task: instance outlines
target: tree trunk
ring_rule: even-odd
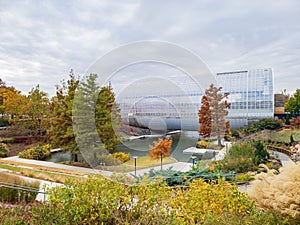
[[[73,155],[74,159],[74,162],[78,162],[78,156],[75,152]]]
[[[93,156],[93,166],[95,167],[99,164],[96,153],[94,151]]]
[[[221,136],[218,135],[218,139],[217,137],[218,141],[218,146],[221,146],[222,145],[221,140]]]

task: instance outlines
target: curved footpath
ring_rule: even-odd
[[[295,164],[295,162],[288,157],[288,156],[284,154],[279,152],[274,152],[273,150],[273,154],[277,156],[278,156],[278,158],[281,162],[282,163],[282,167],[284,167]],[[241,185],[238,187],[239,191],[243,192],[247,192],[252,186],[251,184],[247,184],[245,185]]]

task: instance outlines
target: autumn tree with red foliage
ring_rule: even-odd
[[[299,116],[295,118],[290,120],[291,126],[291,127],[296,129],[300,129],[300,116]]]
[[[200,136],[204,137],[202,138],[206,138],[210,137],[211,133],[212,124],[211,119],[212,121],[210,106],[206,96],[204,95],[202,98],[201,103],[201,107],[198,112],[200,127],[198,131]]]
[[[154,146],[149,145],[150,149],[150,155],[149,153],[150,158],[155,160],[160,159],[161,161],[161,170],[162,168],[162,159],[166,157],[169,157],[171,152],[172,139],[167,139],[159,138],[158,141],[154,141]]]
[[[226,109],[230,108],[230,103],[228,103],[226,99],[228,98],[229,94],[230,93],[221,93],[222,87],[215,87],[212,83],[209,88],[205,90],[205,95],[209,104],[211,113],[211,131],[212,135],[217,137],[218,142],[218,146],[221,146],[221,140],[224,136],[225,133],[228,129],[228,122],[224,118],[228,115],[228,111]]]

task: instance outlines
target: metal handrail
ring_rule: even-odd
[[[23,186],[15,184],[8,183],[2,182],[0,182],[0,187],[12,189],[14,189],[18,191],[18,202],[20,202],[20,195],[21,197],[20,191],[33,192],[33,193],[44,194],[44,201],[45,199],[46,192],[44,191],[40,191],[40,190],[36,188],[32,188],[27,186]]]

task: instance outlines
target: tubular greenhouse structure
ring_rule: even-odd
[[[201,105],[201,99],[205,90],[201,90],[198,85],[194,83],[192,78],[185,79],[173,77],[171,85],[170,82],[153,81],[147,88],[136,89],[117,96],[117,100],[120,104],[122,118],[124,123],[135,126],[149,128],[155,130],[198,130],[199,126],[198,119],[198,111]],[[218,73],[214,76],[217,82],[214,86],[222,87],[222,92],[229,92],[229,97],[228,101],[231,105],[227,119],[229,120],[232,129],[240,128],[260,119],[273,117],[274,113],[274,98],[273,69],[255,69],[248,70]]]

